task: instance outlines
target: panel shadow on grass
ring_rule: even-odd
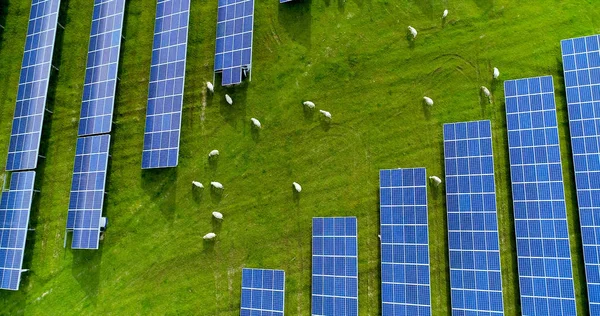
[[[176,185],[178,176],[177,169],[179,168],[173,168],[154,169],[142,170],[142,186],[145,193],[149,196],[148,201],[155,201],[164,218],[171,222],[174,220],[174,216],[177,204],[177,189]]]
[[[72,275],[77,281],[81,288],[86,294],[86,298],[90,300],[94,306],[96,306],[99,292],[100,271],[100,267],[102,255],[102,246],[97,250],[72,250],[73,254]]]
[[[312,17],[311,10],[312,0],[298,0],[292,2],[278,5],[278,23],[285,29],[286,33],[290,36],[291,40],[308,49],[311,49],[311,29]]]

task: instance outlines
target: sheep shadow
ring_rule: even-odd
[[[251,126],[251,134],[252,138],[255,143],[258,143],[260,139],[260,129],[253,126]]]
[[[315,109],[308,108],[306,105],[305,107],[302,103],[303,108],[303,112],[305,121],[308,122],[313,121],[314,119],[315,113]]]
[[[212,223],[212,229],[215,234],[219,235],[221,231],[222,225],[222,221],[224,220],[220,220],[211,215],[212,220],[211,225]]]
[[[203,239],[203,252],[206,253],[214,253],[215,251],[215,245],[216,241],[213,239],[214,240],[209,240]]]
[[[408,48],[412,50],[415,48],[415,40],[416,40],[409,31],[407,31],[406,36],[406,38],[408,42]]]
[[[211,199],[212,203],[217,204],[219,204],[223,198],[223,189],[218,189],[211,186],[210,191]]]
[[[191,188],[192,186],[191,193],[193,199],[196,203],[200,203],[203,201],[204,193],[204,188],[199,188],[195,187],[192,183]]]
[[[296,1],[293,1],[289,3],[278,5],[278,19],[279,25],[283,27],[288,35],[291,37],[292,41],[296,42],[310,50],[311,46],[312,14],[311,15],[312,0],[300,0]]]
[[[297,205],[295,206],[299,206],[300,202],[300,192],[297,192],[293,186],[292,185],[291,191],[292,189],[292,196],[293,202]]]
[[[423,100],[421,103],[421,105],[424,116],[426,120],[430,120],[432,115],[431,113],[432,111],[431,106],[427,105]]]
[[[212,171],[216,171],[216,170],[218,166],[218,157],[209,157],[208,160],[208,166]]]
[[[320,126],[323,131],[327,132],[331,129],[332,123],[329,119],[323,118],[320,121]]]

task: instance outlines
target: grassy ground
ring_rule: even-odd
[[[442,123],[478,119],[492,119],[502,255],[505,314],[519,314],[518,284],[508,170],[502,84],[491,83],[491,68],[498,66],[504,79],[551,74],[555,78],[579,314],[587,314],[585,283],[568,136],[559,42],[563,38],[592,34],[600,31],[600,9],[593,1],[421,0],[307,0],[280,6],[275,0],[257,1],[252,82],[233,89],[218,88],[214,96],[205,96],[202,83],[212,79],[216,1],[192,0],[180,166],[174,170],[140,171],[155,1],[149,0],[128,1],[113,136],[111,168],[105,210],[111,225],[99,251],[74,251],[63,248],[63,242],[92,7],[89,0],[62,0],[61,22],[65,27],[58,40],[55,61],[61,72],[54,73],[48,106],[55,113],[46,118],[42,150],[47,157],[38,168],[37,186],[43,191],[36,200],[25,264],[31,271],[25,274],[19,292],[0,292],[0,314],[171,314],[236,315],[239,311],[241,267],[280,268],[286,270],[286,310],[289,315],[310,314],[310,229],[312,216],[355,215],[359,222],[359,294],[361,315],[380,314],[380,292],[378,232],[378,169],[425,166],[430,174],[443,175]],[[0,34],[0,166],[5,163],[30,4],[28,0],[2,0],[2,20],[5,29]],[[429,197],[433,310],[436,315],[449,314],[449,290],[446,222],[443,191],[431,190]],[[304,114],[300,100],[310,99],[333,114],[332,126],[321,125],[318,115]],[[192,194],[191,180],[223,182],[226,193],[220,198],[209,193]],[[479,97],[479,86],[491,86],[496,104],[487,106]],[[405,39],[406,25],[416,26],[420,33],[414,44]],[[208,165],[205,154],[216,148],[222,152],[217,165]],[[291,190],[292,180],[303,184],[302,198],[295,202]],[[259,135],[251,132],[249,117],[257,117],[264,125]],[[211,221],[210,212],[217,210],[225,214],[223,225]],[[212,230],[220,236],[215,243],[204,243],[201,237]],[[421,106],[422,95],[431,96],[437,103],[432,109]],[[230,108],[222,100],[227,91],[236,102]],[[439,19],[444,8],[451,10],[446,24]]]

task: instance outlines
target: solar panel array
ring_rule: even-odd
[[[0,199],[0,289],[11,290],[18,290],[20,283],[26,239],[31,209],[35,176],[35,171],[29,171],[27,172],[16,172],[11,175],[10,186],[8,191],[2,192]]]
[[[227,86],[241,83],[242,79],[243,71],[250,71],[252,62],[253,23],[254,21],[254,0],[218,0],[218,13],[216,43],[215,61],[214,72],[222,72],[222,85]]]
[[[92,22],[85,78],[83,96],[79,126],[79,136],[83,136],[107,133],[111,131],[115,97],[120,48],[122,35],[122,29],[125,5],[125,0],[95,0],[94,5]]]
[[[6,171],[17,171],[35,169],[37,165],[45,107],[47,95],[57,25],[60,0],[33,0],[31,8],[24,53],[20,75],[18,91],[6,166]]]
[[[244,268],[242,272],[241,314],[241,316],[267,315],[272,316],[284,316],[285,280],[285,272],[282,270],[254,269]]]
[[[567,99],[572,151],[574,163],[576,185],[587,283],[589,306],[591,315],[600,315],[600,237],[598,233],[600,229],[600,49],[598,35],[565,40],[561,41],[564,73]]]
[[[285,3],[293,1],[294,0],[280,0],[280,3]]]
[[[490,121],[477,121],[444,124],[444,146],[449,247],[451,296],[452,313],[458,315],[504,315],[500,256],[493,154]]]
[[[72,183],[67,221],[67,230],[73,230],[72,248],[77,249],[98,249],[99,245],[100,227],[100,220],[102,213],[105,192],[105,188],[109,154],[110,138],[109,134],[90,136],[91,137],[78,138]]]
[[[190,0],[159,0],[157,4],[148,100],[142,164],[142,169],[176,167],[178,163],[181,121],[183,100],[188,32]]]
[[[426,171],[423,167],[413,169],[380,170],[381,267],[382,289],[382,315],[431,315],[430,263],[429,258]]]
[[[564,189],[554,93],[553,80],[551,76],[505,81],[505,90],[509,152],[511,168],[511,177],[521,301],[523,315],[542,315],[556,312],[562,315],[576,315],[576,309]]]
[[[358,315],[358,267],[357,244],[357,217],[332,217],[326,218],[318,217],[313,219],[312,254],[312,315],[342,315],[351,316]]]

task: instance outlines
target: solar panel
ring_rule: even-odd
[[[84,88],[78,135],[83,136],[107,133],[111,132],[115,96],[123,20],[125,5],[125,0],[94,0],[94,6],[85,77]]]
[[[35,169],[37,165],[44,114],[53,53],[60,0],[33,0],[31,8],[25,47],[20,75],[19,84],[6,167],[6,171],[15,171]]]
[[[313,218],[312,257],[312,315],[340,315],[351,316],[358,315],[358,269],[357,246],[357,217],[338,217],[320,218]]]
[[[426,171],[423,167],[413,169],[380,170],[381,273],[382,283],[382,315],[413,315],[417,316],[431,315],[431,301],[428,230]]]
[[[214,72],[222,72],[222,85],[227,86],[241,83],[244,72],[250,72],[252,63],[253,21],[254,23],[254,0],[218,0],[218,13],[216,43],[215,61]]]
[[[490,120],[444,124],[444,144],[449,250],[452,313],[458,315],[504,315],[502,291],[502,284],[495,184],[491,129]]]
[[[280,3],[285,3],[293,1],[294,0],[280,0]]]
[[[551,76],[524,79],[505,81],[505,95],[513,203],[522,313],[524,315],[547,315],[555,312],[562,315],[576,315],[573,277],[560,151],[553,81]]]
[[[19,172],[11,174],[10,187],[8,191],[2,192],[0,200],[0,289],[11,290],[18,290],[22,271],[23,259],[31,207],[35,177],[35,171],[29,171],[27,172]]]
[[[596,220],[600,214],[600,84],[600,51],[598,35],[565,40],[561,41],[564,74],[566,89],[572,151],[574,163],[576,185],[587,283],[589,306],[590,315],[600,315],[600,236],[596,238],[596,232],[600,230],[600,221]]]
[[[181,120],[183,100],[189,17],[190,0],[158,0],[157,5],[148,101],[143,153],[142,158],[142,169],[176,167],[178,162]]]
[[[284,316],[285,276],[285,272],[282,270],[252,269],[244,268],[242,272],[242,283],[241,306],[240,316],[263,315]]]
[[[110,135],[106,134],[102,135],[78,138],[77,143],[72,183],[67,221],[67,231],[73,231],[72,248],[77,249],[98,249],[99,245],[100,225],[100,220],[102,213],[105,191],[106,177],[108,164],[110,141]]]

